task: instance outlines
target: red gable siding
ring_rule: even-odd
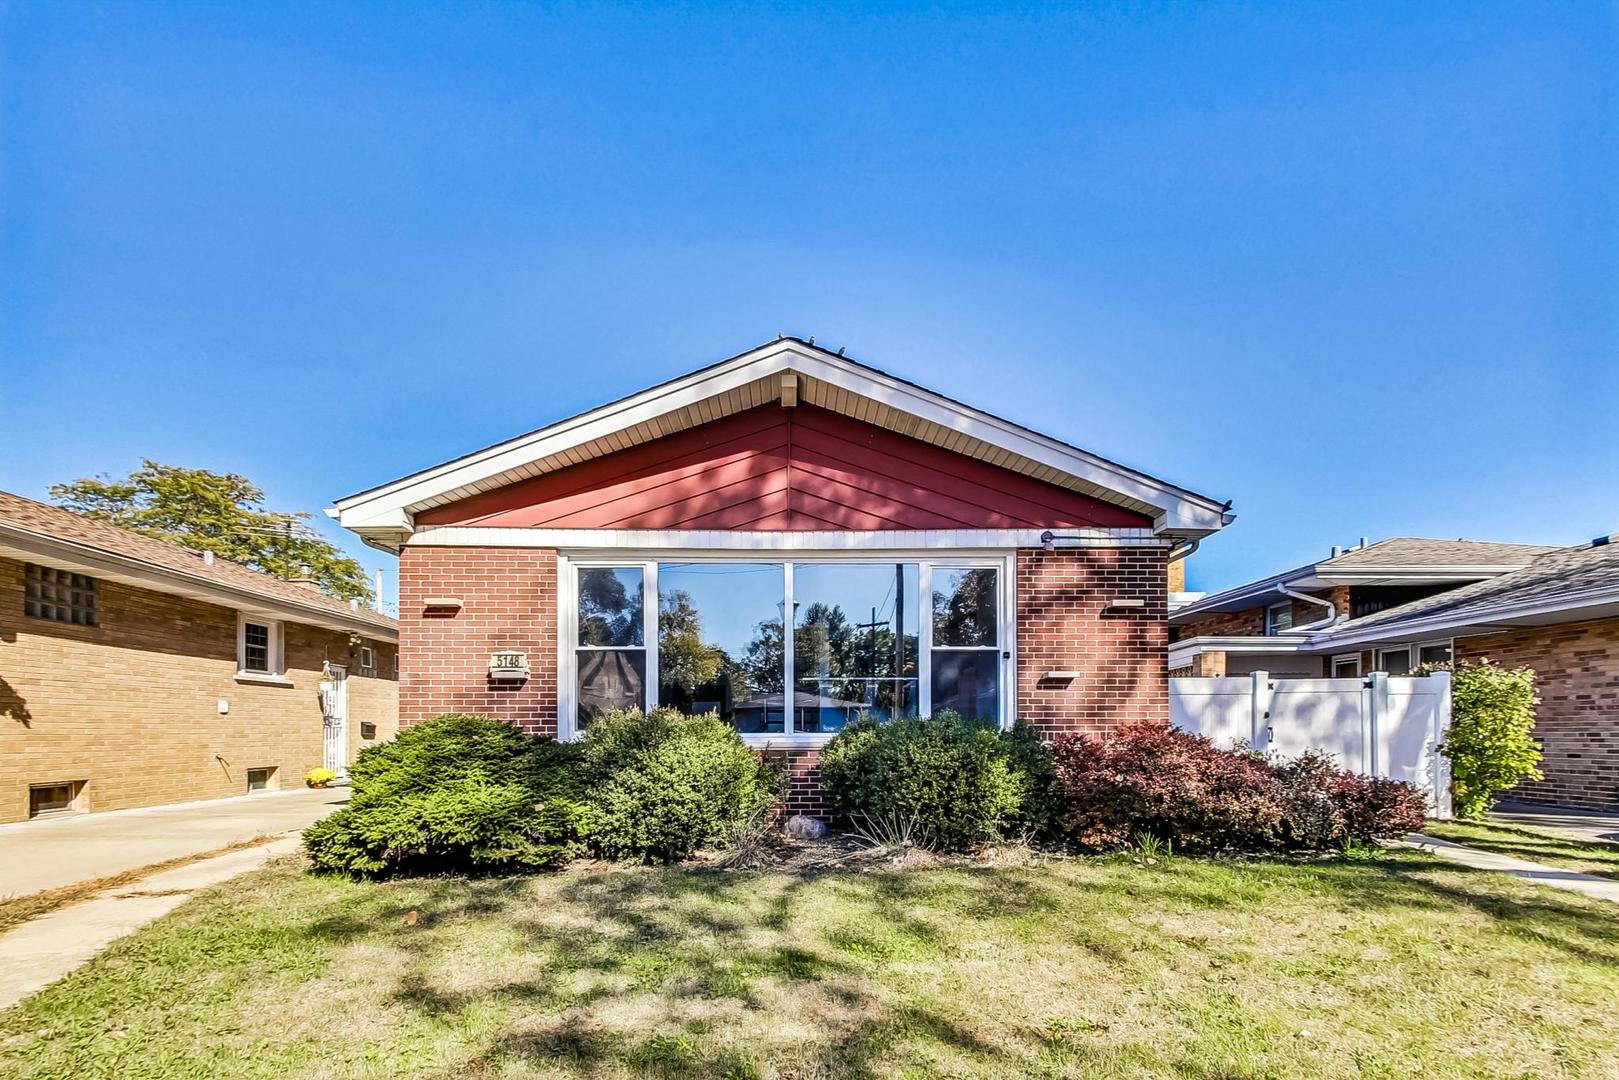
[[[569,528],[786,530],[900,530],[988,528],[1146,527],[1152,523],[1145,516],[812,406],[785,408],[772,405],[746,411],[690,430],[417,515],[418,524]]]

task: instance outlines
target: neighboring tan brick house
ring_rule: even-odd
[[[302,786],[306,770],[326,764],[343,768],[361,748],[392,737],[397,728],[396,625],[386,616],[327,597],[312,586],[286,582],[172,543],[144,536],[0,491],[0,823],[61,812],[110,810],[244,794],[252,789]]]
[[[1619,809],[1619,544],[1605,538],[1568,548],[1536,548],[1517,545],[1475,545],[1473,574],[1487,557],[1498,567],[1510,556],[1523,564],[1515,569],[1498,569],[1483,579],[1448,586],[1421,596],[1286,635],[1289,652],[1224,654],[1224,660],[1240,654],[1246,669],[1282,673],[1286,668],[1320,664],[1315,674],[1350,676],[1380,669],[1398,675],[1426,662],[1475,662],[1486,659],[1509,667],[1531,667],[1537,674],[1536,736],[1542,747],[1544,780],[1521,784],[1510,793],[1516,799],[1556,806]],[[1215,644],[1229,648],[1234,638],[1212,638],[1206,631],[1173,644],[1171,651]],[[1207,626],[1206,615],[1181,611],[1172,617],[1181,632]],[[1452,547],[1449,558],[1458,568],[1469,554]],[[1217,650],[1205,647],[1195,658],[1204,658]],[[1412,541],[1424,545],[1465,542]]]
[[[1449,660],[1448,642],[1436,640],[1395,644],[1383,652],[1321,654],[1308,648],[1308,633],[1518,570],[1556,548],[1488,542],[1398,537],[1331,551],[1331,557],[1213,594],[1190,597],[1171,612],[1169,666],[1177,676],[1227,676],[1262,670],[1274,675],[1299,678],[1361,675],[1376,669],[1398,674],[1421,663]],[[1410,654],[1402,664],[1402,647]]]
[[[785,338],[595,410],[339,501],[330,513],[374,545],[400,553],[401,724],[454,709],[500,716],[533,731],[572,739],[593,716],[613,707],[662,705],[720,713],[749,743],[792,760],[791,807],[814,809],[816,749],[857,713],[914,714],[950,708],[1006,726],[1023,717],[1046,732],[1104,731],[1131,718],[1167,719],[1166,623],[1171,561],[1229,521],[1227,507],[806,343]]]

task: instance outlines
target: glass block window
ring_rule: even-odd
[[[25,590],[24,611],[26,616],[82,626],[98,626],[97,603],[97,581],[93,578],[59,569],[28,564],[25,570]]]

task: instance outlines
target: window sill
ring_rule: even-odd
[[[283,675],[241,670],[235,674],[235,681],[239,683],[264,685],[291,688],[296,684],[291,679]]]

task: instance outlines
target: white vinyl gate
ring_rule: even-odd
[[[1207,736],[1221,746],[1245,745],[1289,758],[1312,749],[1330,753],[1345,770],[1411,782],[1426,794],[1432,812],[1444,818],[1450,815],[1448,762],[1436,751],[1451,718],[1450,673],[1441,671],[1420,678],[1392,677],[1378,672],[1366,677],[1334,679],[1271,679],[1265,671],[1241,678],[1170,678],[1170,713],[1175,726]]]

